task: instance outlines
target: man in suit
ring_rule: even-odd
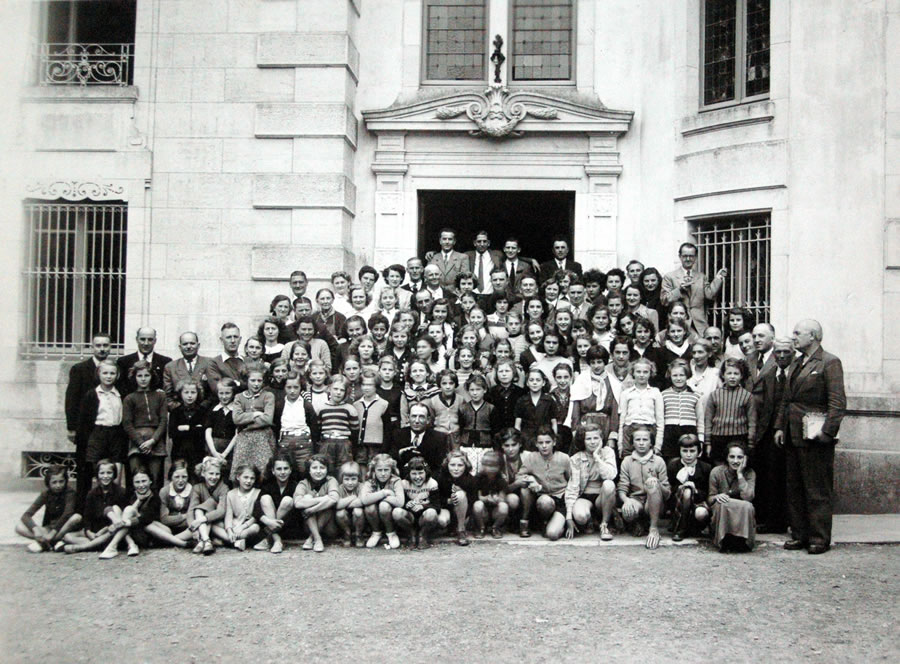
[[[794,349],[800,353],[791,364],[782,400],[776,419],[774,439],[776,444],[785,446],[786,464],[786,495],[792,538],[783,547],[789,550],[807,549],[810,554],[823,554],[830,548],[833,504],[833,471],[835,446],[846,405],[842,360],[821,348],[822,328],[817,321],[808,319],[797,322],[792,335]],[[810,436],[804,425],[804,418],[824,417],[821,430]]]
[[[679,247],[679,256],[682,266],[664,276],[661,288],[661,302],[669,307],[678,301],[683,302],[689,313],[689,320],[692,330],[702,336],[708,325],[706,302],[714,299],[718,294],[728,273],[726,268],[719,269],[712,282],[708,283],[705,274],[696,268],[698,250],[696,245],[686,242]]]
[[[453,283],[450,287],[443,285],[443,277],[439,267],[432,262],[424,268],[424,282],[425,288],[419,290],[413,295],[412,299],[414,302],[418,294],[424,291],[428,291],[433,299],[449,298],[455,294],[455,278]]]
[[[446,435],[432,429],[433,415],[431,408],[425,403],[416,403],[409,406],[409,426],[401,429],[393,443],[392,456],[396,459],[401,470],[412,455],[418,454],[424,457],[434,475],[438,473],[445,457],[449,450]]]
[[[475,287],[474,292],[483,296],[490,296],[493,292],[490,280],[490,273],[493,268],[502,266],[503,260],[503,254],[497,250],[490,249],[490,241],[487,231],[481,230],[476,234],[474,242],[475,249],[465,252],[469,262],[469,270],[475,277]]]
[[[68,442],[76,445],[77,510],[83,509],[84,501],[92,482],[91,471],[92,467],[85,459],[85,446],[76,444],[77,431],[79,426],[81,405],[85,394],[99,385],[97,369],[100,363],[108,358],[111,350],[111,335],[105,332],[94,334],[91,341],[92,357],[73,365],[69,371],[69,379],[65,394],[65,413]]]
[[[199,355],[200,344],[198,336],[195,332],[186,331],[179,338],[179,348],[183,357],[170,361],[163,369],[163,389],[166,395],[167,406],[170,412],[180,404],[177,392],[178,385],[185,380],[192,379],[201,385],[201,394],[206,393],[203,400],[205,404],[216,403],[216,394],[207,394],[208,372],[210,358]]]
[[[232,378],[237,384],[236,393],[242,390],[244,386],[242,377],[244,364],[243,359],[238,355],[241,339],[241,332],[237,325],[231,322],[226,322],[221,328],[220,335],[223,351],[220,355],[211,358],[207,370],[208,387],[210,395],[216,395],[219,380],[226,377]]]
[[[568,242],[563,236],[558,236],[553,238],[552,247],[553,259],[545,262],[540,265],[540,271],[541,279],[545,281],[552,278],[560,270],[565,270],[572,271],[580,277],[583,272],[581,264],[569,258],[569,247]]]
[[[533,259],[521,257],[520,252],[521,250],[518,239],[514,237],[509,237],[504,244],[503,251],[505,258],[502,266],[507,275],[509,286],[514,291],[520,288],[521,281],[524,276],[536,276],[535,268],[533,270]]]
[[[773,327],[767,323],[761,323],[752,329],[756,351],[748,358],[751,371],[747,386],[753,397],[758,416],[758,439],[751,463],[757,474],[756,495],[754,502],[757,510],[758,532],[785,532],[787,524],[785,498],[785,461],[783,448],[774,444],[775,418],[783,395],[787,369],[793,359],[793,349],[790,339],[784,338],[776,342]]]
[[[454,230],[449,228],[445,228],[440,231],[439,241],[441,250],[430,257],[428,265],[434,265],[439,268],[441,276],[440,282],[442,287],[451,292],[454,288],[456,276],[459,272],[467,271],[469,264],[468,257],[464,254],[455,250],[456,234]]]
[[[118,358],[116,362],[119,368],[119,376],[117,387],[123,399],[137,388],[128,375],[129,371],[139,360],[150,362],[152,377],[150,389],[163,389],[163,370],[172,358],[154,352],[157,339],[157,333],[155,329],[148,327],[142,327],[137,330],[136,339],[138,351]]]

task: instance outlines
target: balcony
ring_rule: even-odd
[[[42,87],[53,86],[126,86],[132,84],[134,48],[134,43],[105,44],[87,43],[39,43],[36,48],[37,84]]]

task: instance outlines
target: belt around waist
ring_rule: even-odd
[[[288,436],[295,437],[309,436],[310,432],[308,429],[304,430],[281,430],[281,436],[284,437]]]
[[[95,424],[94,429],[110,430],[117,429],[121,428],[121,425],[103,425]]]

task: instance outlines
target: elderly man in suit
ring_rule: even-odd
[[[541,279],[545,281],[551,278],[560,270],[567,270],[575,273],[580,277],[583,272],[581,264],[569,258],[569,248],[568,241],[562,236],[553,237],[552,247],[552,251],[554,258],[541,264],[540,269]]]
[[[682,266],[676,270],[665,275],[661,287],[661,302],[669,307],[678,301],[683,302],[688,311],[692,330],[702,336],[708,325],[706,302],[714,299],[718,294],[728,273],[726,268],[719,269],[712,281],[708,283],[705,274],[696,268],[698,248],[695,244],[687,242],[679,247],[679,256]]]
[[[163,386],[169,411],[177,407],[180,403],[177,391],[178,385],[183,381],[193,378],[201,387],[201,394],[205,394],[203,401],[207,403],[216,403],[216,394],[207,394],[208,369],[211,362],[210,358],[199,355],[200,344],[198,336],[195,332],[186,331],[179,338],[179,348],[183,357],[170,361],[163,370]]]
[[[118,358],[116,362],[119,368],[119,376],[117,387],[123,399],[127,395],[136,390],[136,386],[127,374],[137,361],[143,360],[150,363],[152,376],[151,388],[162,389],[163,385],[163,370],[172,358],[155,352],[155,346],[157,342],[157,333],[155,329],[148,327],[142,327],[137,330],[136,339],[137,351],[133,353]]]
[[[487,231],[479,230],[475,237],[474,243],[475,249],[465,252],[469,262],[468,271],[475,275],[475,287],[474,292],[480,295],[487,296],[493,293],[490,277],[491,270],[497,267],[501,267],[503,262],[503,255],[499,250],[490,249],[490,241]]]
[[[757,486],[755,502],[757,510],[758,532],[769,532],[782,533],[786,531],[787,523],[785,499],[785,461],[783,448],[774,444],[775,421],[786,383],[786,371],[794,357],[791,340],[787,338],[775,339],[773,327],[767,323],[761,323],[752,329],[756,351],[748,358],[751,372],[747,387],[754,399],[758,416],[758,442],[751,462],[757,474]]]
[[[434,417],[429,405],[422,403],[416,403],[409,406],[409,426],[401,429],[393,442],[392,455],[397,461],[401,469],[413,454],[420,454],[428,464],[433,474],[437,474],[449,449],[446,435],[433,429],[432,425]]]
[[[833,472],[835,447],[846,404],[842,360],[821,348],[822,328],[816,320],[807,319],[796,323],[792,337],[794,349],[799,353],[790,366],[781,406],[776,418],[774,439],[776,444],[785,446],[787,504],[792,537],[783,547],[789,550],[807,549],[810,554],[823,554],[830,548],[833,504]]]
[[[429,265],[434,265],[439,268],[441,275],[440,283],[443,288],[452,292],[455,286],[456,275],[469,269],[469,261],[466,255],[455,250],[456,240],[456,234],[454,230],[449,228],[445,228],[440,231],[439,241],[441,250],[433,254],[429,259]]]

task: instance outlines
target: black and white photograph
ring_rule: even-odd
[[[0,660],[11,663],[206,662],[889,662],[900,656],[900,0],[2,0],[0,82],[0,314],[7,324],[0,344]]]

